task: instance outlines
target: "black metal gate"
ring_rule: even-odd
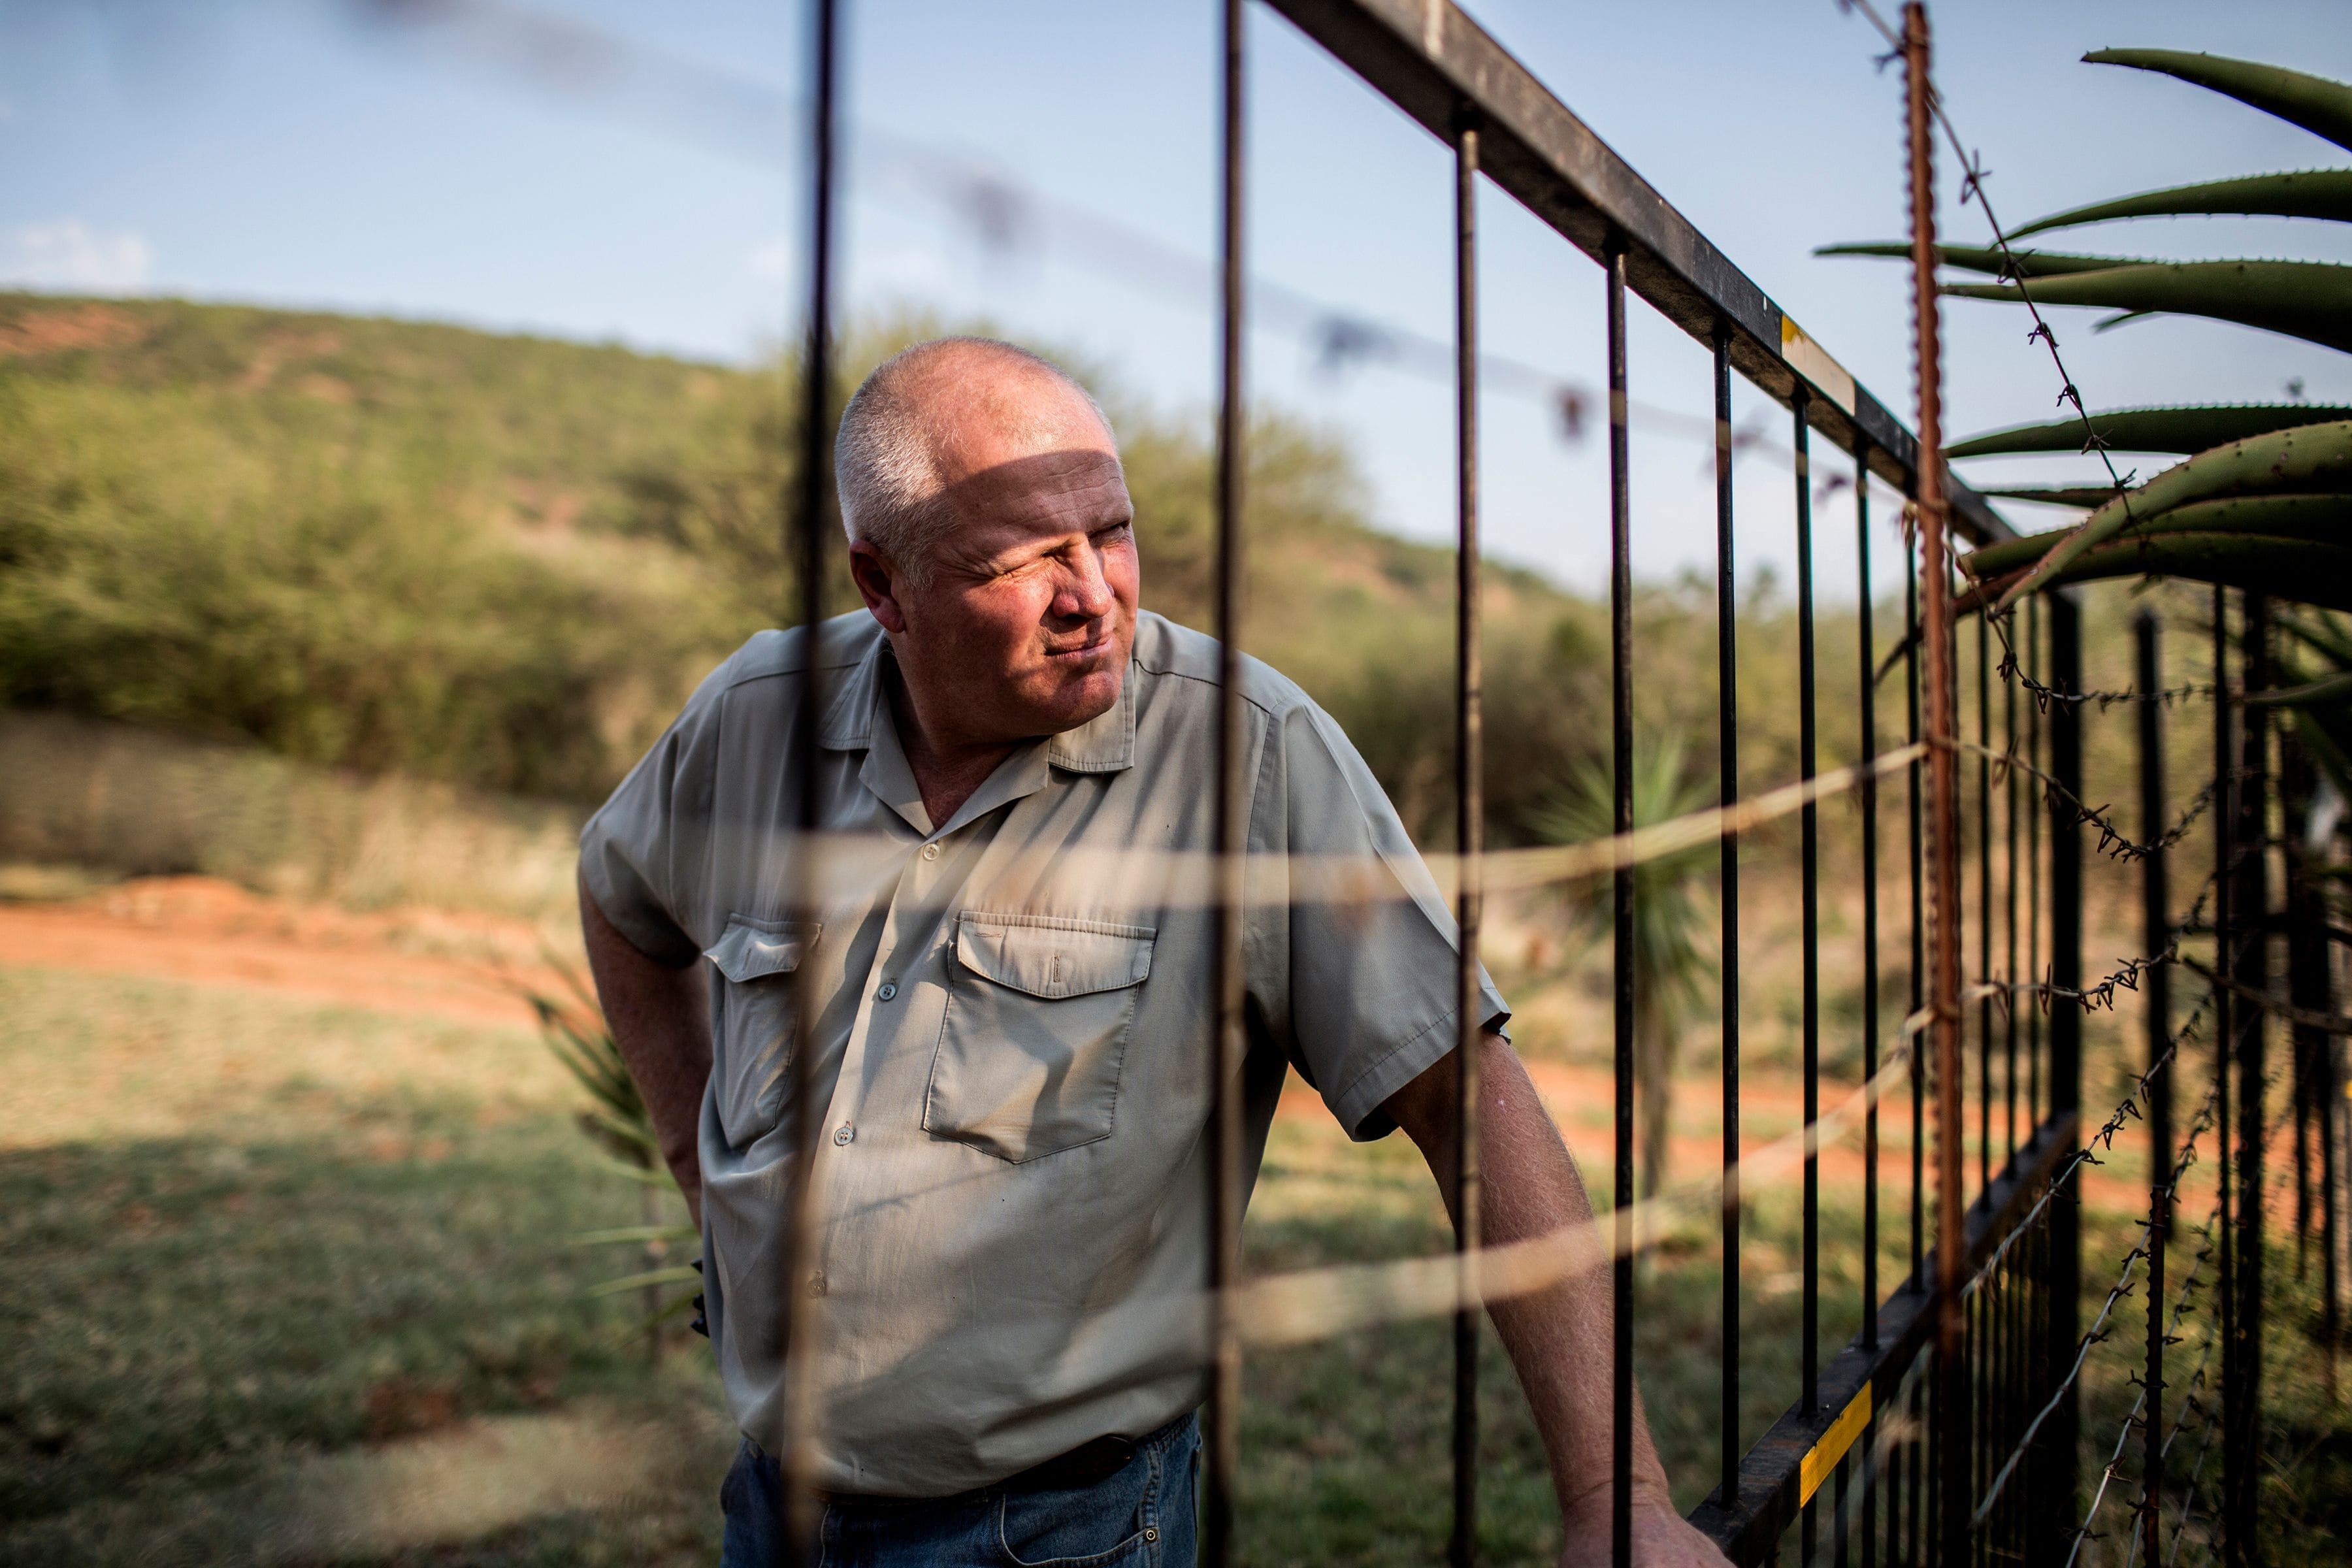
[[[1723,1274],[1719,1477],[1693,1518],[1738,1564],[1765,1563],[1791,1550],[1847,1563],[2073,1561],[2117,1475],[2116,1463],[2087,1489],[2078,1462],[2082,1370],[2142,1264],[2151,1309],[2140,1405],[2124,1421],[2145,1440],[2137,1531],[2149,1562],[2164,1539],[2165,1454],[2193,1409],[2206,1370],[2166,1381],[2168,1327],[2179,1324],[2209,1255],[2220,1251],[2226,1516],[2233,1561],[2250,1561],[2262,1306],[2266,751],[2260,713],[2230,701],[2225,595],[2216,595],[2216,783],[2200,795],[2222,827],[2213,879],[2185,916],[2173,915],[2165,880],[2169,828],[2157,728],[2162,693],[2152,620],[2143,626],[2140,679],[2131,692],[2083,690],[2080,608],[2065,593],[1953,633],[1942,530],[1979,545],[2011,536],[1974,491],[1946,476],[1931,427],[1924,443],[1451,0],[1266,0],[1272,7],[1454,151],[1457,261],[1458,686],[1455,706],[1463,1043],[1475,1039],[1475,956],[1481,913],[1477,251],[1478,183],[1492,183],[1597,265],[1609,386],[1615,872],[1614,1304],[1615,1561],[1630,1561],[1633,1313],[1636,1300],[1632,869],[1643,852],[1633,828],[1627,293],[1636,294],[1713,355],[1717,477],[1724,1050],[1720,1200]],[[1802,839],[1802,1395],[1752,1445],[1742,1442],[1738,844],[1756,823],[1796,815]],[[1217,1069],[1204,1556],[1221,1563],[1234,1545],[1240,1366],[1239,644],[1244,258],[1243,0],[1224,0],[1217,630],[1224,640]],[[1742,800],[1734,566],[1744,532],[1733,511],[1731,378],[1738,374],[1787,409],[1796,458],[1790,511],[1760,526],[1794,529],[1799,624],[1801,771],[1791,788]],[[1851,463],[1858,493],[1861,757],[1831,773],[1819,768],[1811,449],[1816,437]],[[1824,796],[1850,792],[1863,824],[1862,1089],[1826,1110],[1822,1104],[1818,809]],[[819,621],[828,426],[835,0],[818,0],[807,408],[797,516],[805,620]],[[2151,1150],[2148,1225],[2088,1332],[2081,1321],[2084,1165],[2144,1117]],[[1475,1092],[1465,1092],[1455,1324],[1453,1560],[1475,1554],[1477,1281]],[[1820,1142],[1857,1121],[1863,1131],[1861,1331],[1844,1345],[1822,1343]],[[2145,870],[2148,959],[2086,987],[2082,962],[2085,829]],[[2145,978],[2150,993],[2147,1069],[2107,1123],[2086,1138],[2079,1116],[2086,1012]],[[2131,700],[2141,724],[2144,829],[2136,844],[2083,804],[2085,709]],[[2200,1140],[2227,1128],[2239,1068],[2235,1208],[2228,1161],[2208,1246],[2168,1289],[2171,1204]],[[1872,624],[1872,479],[1906,499],[1905,624],[1886,634]],[[2297,1039],[2297,1102],[2326,1111],[2328,1267],[2335,1259],[2335,1104],[2325,986]],[[2207,1000],[2176,1030],[2164,986],[2182,935],[2218,930]],[[2177,1150],[2172,1086],[2183,1051],[2204,1032],[2221,1045],[2204,1104]],[[1882,1116],[1908,1117],[1906,1203],[1882,1205]],[[2263,605],[2248,595],[2241,617],[2244,689],[2263,679]],[[1906,1277],[1884,1288],[1877,1267],[1883,1230],[1901,1234]],[[1906,851],[1893,868],[1878,865],[1881,816],[1901,820]],[[1908,998],[1900,1031],[1883,1031],[1879,999],[1888,986]],[[1897,906],[1908,951],[1888,955],[1880,911]],[[1975,977],[1938,996],[1938,958]],[[1932,334],[1926,334],[1928,399],[1935,395]]]

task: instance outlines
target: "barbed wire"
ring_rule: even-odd
[[[2106,1339],[2105,1325],[2117,1302],[2130,1293],[2137,1264],[2147,1256],[2155,1222],[2153,1215],[2136,1243],[2124,1256],[2121,1271],[2090,1329],[2083,1336],[2073,1364],[2030,1424],[1989,1488],[1971,1520],[1971,1528],[1982,1525],[2051,1414],[2057,1409],[2080,1376],[2092,1347]],[[2164,1202],[2168,1205],[2188,1170],[2196,1163],[2196,1145],[2212,1124],[2218,1109],[2221,1080],[2217,1078],[2193,1123],[2161,1191]],[[2179,1043],[2178,1037],[2157,1066],[2169,1059],[2171,1050]]]
[[[2180,1437],[2189,1412],[2194,1407],[2203,1418],[2206,1411],[2198,1395],[2205,1382],[2215,1341],[2213,1333],[2201,1335],[2199,1360],[2181,1384],[2182,1399],[2158,1455],[2167,1458]],[[2222,1215],[2218,1196],[2213,1211],[2203,1226],[2194,1227],[2202,1237],[2203,1244],[2192,1259],[2163,1335],[2164,1347],[2184,1342],[2176,1332],[2188,1309],[2188,1299],[2197,1275],[2215,1252],[2215,1234]],[[2162,1495],[2151,1491],[2147,1484],[2151,1478],[2143,1474],[2141,1499],[2135,1511],[2144,1515],[2153,1510],[2160,1524]],[[2126,1435],[2147,1397],[2146,1383],[2135,1377],[2142,1392],[2125,1425]],[[2137,1558],[2141,1532],[2135,1530],[2124,1568],[2131,1568]],[[2090,1528],[2096,1512],[2096,1502],[2076,1542],[2094,1535]],[[2115,1462],[2111,1456],[2110,1475]]]
[[[2083,1335],[2074,1362],[2014,1448],[1972,1522],[1980,1524],[2000,1489],[2023,1458],[2038,1430],[2081,1374],[2092,1347],[2107,1338],[2105,1325],[2118,1300],[2131,1293],[2132,1276],[2139,1260],[2147,1257],[2156,1222],[2153,1203],[2150,1216],[2143,1225],[2138,1240],[2124,1256],[2121,1271],[2091,1329]],[[2196,1146],[2205,1131],[2214,1125],[2225,1076],[2217,1072],[2159,1195],[2164,1207],[2169,1208],[2188,1171],[2197,1163]],[[2284,1063],[2266,1073],[2259,1092],[2265,1099],[2282,1083],[2287,1068]],[[2266,1148],[2293,1110],[2291,1102],[2274,1118],[2263,1142]],[[2143,1087],[2183,1040],[2178,1034],[2158,1061],[2141,1079]],[[2221,1157],[2225,1168],[2229,1161],[2228,1130],[2223,1127]],[[2040,1203],[2017,1229],[2021,1232],[2043,1205]],[[2266,1175],[2265,1184],[2282,1180],[2280,1172]],[[2218,1199],[2213,1224],[2222,1218]]]
[[[2004,1011],[2011,1006],[2014,994],[2032,994],[2042,1003],[2044,1013],[2057,1001],[2075,1001],[2086,1011],[2113,1010],[2116,990],[2137,992],[2139,974],[2180,961],[2179,943],[2183,937],[2212,933],[2211,928],[2201,923],[2204,905],[2222,874],[2217,866],[2201,885],[2188,913],[2171,929],[2165,947],[2155,953],[2135,957],[2094,984],[2078,988],[2061,985],[2047,978],[2040,982],[2010,982],[1998,986]],[[2045,977],[2055,970],[2045,969]]]
[[[2128,479],[2116,470],[2105,438],[2095,429],[2075,382],[2064,363],[2058,341],[2028,289],[2025,275],[1993,210],[1985,184],[1990,173],[1983,167],[1981,156],[1966,146],[1944,106],[1941,94],[1930,83],[1927,89],[1929,110],[1940,127],[1962,169],[1961,205],[1973,199],[1983,215],[2003,262],[2000,275],[2014,285],[2034,324],[2026,340],[2029,344],[2038,339],[2044,343],[2062,384],[2056,403],[2061,406],[2071,405],[2084,432],[2084,452],[2096,451],[2131,523],[2137,521],[2127,491]],[[1894,53],[1880,58],[1880,68],[1902,55],[1903,42],[1868,0],[1837,0],[1842,10],[1859,11],[1879,33]]]
[[[2131,1381],[2140,1391],[2126,1415],[2084,1522],[2076,1529],[2065,1568],[2071,1568],[2084,1542],[2095,1538],[2095,1524],[2133,1433],[2144,1428],[2143,1414],[2148,1404],[2149,1386],[2141,1375],[2134,1373]],[[2212,1250],[2210,1230],[2205,1244],[2185,1274],[2161,1332],[2166,1345],[2179,1342],[2174,1333],[2187,1310],[2198,1273]],[[2131,1568],[2139,1532],[2134,1531],[2132,1549],[2127,1553],[2125,1568]],[[2141,1503],[2136,1510],[2143,1513],[2148,1502],[2145,1483]],[[2210,1338],[2206,1341],[2206,1355],[2210,1358]],[[2202,1360],[2196,1376],[2202,1377]]]
[[[2180,1047],[2191,1038],[2215,997],[2210,989],[2146,1071],[2142,1073],[2102,1126],[2055,1172],[2035,1204],[1986,1258],[1962,1290],[1964,1296],[1974,1292],[2083,1165],[2105,1163],[2094,1152],[2095,1148],[2112,1152],[2112,1142],[2129,1121],[2142,1119],[2138,1103],[2158,1074],[2174,1060]]]
[[[2096,828],[2101,837],[2095,851],[2126,865],[2179,844],[2214,801],[2220,775],[2200,790],[2177,824],[2159,838],[2145,845],[2134,840],[2108,819],[2109,805],[2094,807],[2049,773],[2020,758],[2013,750],[1998,750],[1976,742],[1956,739],[1949,742],[1956,750],[1985,757],[1995,764],[1994,781],[2002,783],[2011,770],[2022,773],[2043,784],[2044,804],[2053,809],[2070,808],[2075,815],[2066,826],[2083,825]],[[2231,782],[2269,775],[2260,770],[2241,768],[2230,772]]]
[[[2048,686],[2029,674],[2009,636],[2009,624],[2015,611],[1997,615],[1988,610],[1986,616],[2002,647],[2003,656],[1994,669],[1997,675],[2014,683],[2033,698],[2040,712],[2046,716],[2053,703],[2098,704],[2103,711],[2112,705],[2158,702],[2169,709],[2178,699],[2210,699],[2221,689],[2211,682],[2198,683],[2152,691],[2097,689],[2072,692]],[[1973,582],[1981,582],[1963,565],[1960,569]]]

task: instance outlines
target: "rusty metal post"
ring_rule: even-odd
[[[1963,1252],[1961,1029],[1958,878],[1958,828],[1953,632],[1940,423],[1940,357],[1932,136],[1929,31],[1924,6],[1913,0],[1903,11],[1918,438],[1916,497],[1920,529],[1925,658],[1924,729],[1928,746],[1927,858],[1929,924],[1928,1031],[1935,1069],[1937,1189],[1936,1247],[1939,1526],[1936,1560],[1952,1568],[1966,1561],[1970,1513],[1968,1426],[1970,1415],[1963,1362],[1965,1330],[1958,1265]]]

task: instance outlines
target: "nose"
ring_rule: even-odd
[[[1092,621],[1108,616],[1115,606],[1115,595],[1102,570],[1100,552],[1091,541],[1085,541],[1070,553],[1070,563],[1053,608],[1062,619],[1072,621]]]

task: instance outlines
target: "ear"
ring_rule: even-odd
[[[869,612],[888,634],[904,634],[909,623],[901,598],[904,589],[903,577],[876,546],[865,540],[852,540],[849,545],[848,562],[852,579]]]

